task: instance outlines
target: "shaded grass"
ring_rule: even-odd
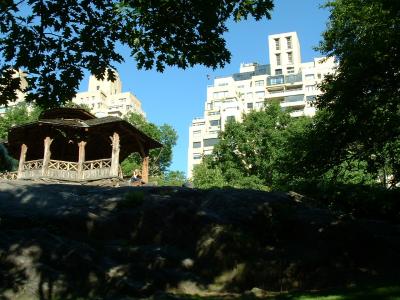
[[[306,293],[302,292],[291,293],[284,295],[280,295],[269,299],[284,300],[379,300],[400,300],[400,285],[398,286],[374,287],[355,288],[351,288],[344,290],[335,290],[319,292],[310,292]]]
[[[320,291],[305,292],[277,293],[272,294],[266,293],[266,295],[261,297],[257,297],[252,294],[248,294],[233,296],[234,295],[224,296],[206,296],[208,297],[185,295],[175,296],[174,299],[195,300],[251,300],[255,299],[276,300],[400,300],[400,285],[395,285],[391,286],[386,286],[362,287],[343,289]]]

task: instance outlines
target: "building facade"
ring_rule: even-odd
[[[97,117],[103,117],[108,115],[121,117],[130,112],[134,112],[145,116],[141,106],[141,103],[137,97],[130,92],[122,92],[122,83],[119,74],[114,71],[116,77],[115,81],[102,80],[96,79],[95,75],[91,75],[89,79],[88,90],[84,92],[77,93],[76,97],[72,101],[77,104],[83,104],[88,106],[93,114]]]
[[[259,110],[272,101],[278,101],[283,110],[288,111],[292,117],[309,116],[314,116],[315,112],[314,104],[316,96],[322,92],[317,88],[327,74],[334,72],[336,64],[332,58],[316,58],[311,62],[302,63],[300,45],[296,32],[290,32],[272,35],[268,36],[269,56],[270,64],[262,65],[255,63],[241,64],[239,72],[229,76],[215,78],[213,85],[207,87],[207,97],[204,110],[204,116],[193,120],[189,130],[188,165],[188,178],[192,176],[193,167],[202,161],[203,156],[211,154],[214,146],[218,141],[218,134],[224,127],[227,121],[233,119],[240,122],[244,114],[254,110]]]

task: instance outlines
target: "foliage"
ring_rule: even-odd
[[[79,104],[76,103],[71,101],[69,101],[67,102],[62,105],[63,107],[72,108],[78,108],[83,109],[89,112],[91,111],[90,107],[86,104],[83,103]]]
[[[16,161],[11,157],[9,156],[6,148],[1,144],[0,145],[0,172],[7,171],[11,171],[15,169],[17,165]]]
[[[186,178],[184,172],[178,171],[167,171],[162,174],[158,176],[150,178],[149,182],[156,182],[158,186],[181,186],[186,182]]]
[[[172,161],[172,149],[176,144],[178,137],[176,132],[170,125],[166,124],[159,126],[147,121],[142,115],[131,112],[124,117],[125,120],[129,122],[137,128],[162,144],[163,144],[163,148],[150,150],[149,159],[149,176],[158,176],[166,172]],[[139,154],[133,153],[121,163],[122,170],[125,175],[132,175],[132,170],[141,168],[141,159]]]
[[[193,183],[196,188],[220,188],[226,185],[222,172],[220,168],[212,165],[209,158],[205,157],[201,164],[195,166],[193,170]]]
[[[338,0],[328,2],[327,6],[331,12],[330,21],[319,48],[325,55],[337,57],[340,66],[335,74],[327,76],[321,87],[324,94],[317,98],[318,114],[309,136],[309,141],[316,150],[308,152],[303,161],[303,165],[307,165],[310,176],[317,177],[336,166],[342,165],[344,161],[362,161],[369,172],[379,175],[385,185],[387,172],[393,174],[392,185],[400,181],[400,159],[398,150],[400,143],[400,38],[400,2],[381,0],[366,1],[362,0]]]
[[[32,122],[37,120],[41,111],[41,109],[35,106],[30,106],[25,103],[20,103],[8,108],[3,116],[0,116],[0,139],[7,139],[8,131],[12,126],[19,125],[26,123]]]
[[[227,30],[225,23],[232,18],[236,21],[252,17],[258,20],[265,17],[270,18],[269,12],[273,7],[272,0],[245,0],[225,1],[213,0],[207,1],[207,5],[200,1],[165,0],[159,1],[128,0],[119,2],[111,0],[95,1],[71,0],[34,0],[30,1],[2,1],[0,5],[0,104],[6,104],[8,100],[15,100],[20,78],[13,78],[13,69],[26,71],[28,84],[27,102],[35,101],[39,105],[45,107],[57,106],[73,98],[86,69],[99,78],[115,79],[112,69],[114,63],[121,63],[124,59],[115,47],[119,44],[129,47],[140,68],[150,69],[154,67],[159,71],[163,71],[166,66],[175,66],[185,68],[198,64],[214,68],[223,66],[230,61],[230,53],[227,49],[223,35]]]
[[[243,116],[243,123],[233,122],[228,122],[225,127],[224,131],[220,133],[220,141],[214,148],[213,153],[209,159],[205,161],[194,170],[194,186],[199,187],[222,186],[230,186],[238,188],[243,188],[268,189],[274,185],[280,173],[277,169],[279,160],[286,138],[286,133],[291,125],[295,120],[290,118],[289,114],[282,111],[278,103],[271,103],[265,107],[263,111],[255,111]],[[217,178],[219,180],[215,183],[211,182]]]

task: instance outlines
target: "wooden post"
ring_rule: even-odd
[[[21,145],[21,150],[20,155],[19,164],[17,176],[18,179],[22,178],[24,165],[26,158],[27,149],[28,147],[24,144]]]
[[[143,182],[148,183],[149,177],[149,155],[148,151],[145,151],[145,155],[143,156],[142,157],[142,181],[145,181]]]
[[[110,137],[110,138],[112,142],[112,147],[111,166],[110,175],[118,177],[119,165],[119,159],[120,145],[120,141],[119,136],[115,131],[112,137]]]
[[[47,176],[48,174],[48,167],[50,160],[51,156],[50,147],[53,140],[49,137],[46,137],[44,141],[44,153],[42,171],[42,176]]]
[[[80,141],[82,142],[78,143],[79,150],[78,165],[78,170],[77,179],[83,179],[83,164],[85,161],[85,148],[86,142],[84,141]]]

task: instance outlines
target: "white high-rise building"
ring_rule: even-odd
[[[122,83],[118,73],[114,70],[115,77],[115,81],[102,80],[98,80],[95,76],[91,75],[89,79],[88,90],[89,91],[77,93],[76,97],[72,101],[77,104],[84,104],[88,106],[93,114],[100,118],[108,115],[121,117],[129,112],[134,112],[143,115],[145,115],[141,107],[141,103],[136,96],[129,92],[122,92]]]
[[[272,35],[268,37],[270,65],[260,65],[256,63],[241,64],[239,72],[229,76],[215,78],[213,85],[207,87],[207,98],[203,117],[194,119],[189,129],[188,166],[188,178],[192,176],[193,167],[202,161],[203,156],[211,154],[214,146],[218,141],[218,134],[224,127],[227,120],[234,119],[240,122],[243,115],[253,110],[259,110],[272,101],[279,101],[281,108],[290,112],[291,117],[308,116],[313,116],[315,112],[314,101],[316,96],[321,93],[318,87],[326,74],[334,72],[336,65],[333,58],[316,58],[311,62],[302,63],[299,39],[296,32],[291,32]]]

